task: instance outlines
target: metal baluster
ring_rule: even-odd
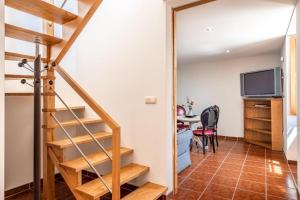
[[[99,173],[95,168],[93,165],[82,151],[79,146],[75,143],[73,139],[70,135],[62,125],[59,121],[54,114],[51,113],[50,115],[51,115],[63,131],[67,136],[71,142],[76,148],[88,164],[90,167],[96,174],[104,185],[109,191],[111,193],[112,193],[112,189],[107,185],[105,181]]]
[[[60,8],[63,8],[65,5],[67,1],[68,0],[64,0]]]
[[[78,117],[74,112],[66,103],[57,92],[53,89],[54,94],[55,94],[64,105],[71,113],[74,117],[80,124],[91,137],[94,141],[107,156],[111,161],[112,159],[112,158],[105,149],[101,143],[97,140],[93,134]]]

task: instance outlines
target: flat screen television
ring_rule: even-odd
[[[282,71],[280,67],[278,67],[268,70],[258,71],[240,74],[241,88],[241,96],[248,97],[282,97],[283,95],[282,86],[283,82],[282,77]]]

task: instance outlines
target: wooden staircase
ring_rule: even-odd
[[[54,184],[55,166],[59,171],[76,199],[83,200],[98,199],[110,191],[105,185],[112,189],[112,200],[121,200],[120,186],[133,180],[147,173],[150,169],[149,167],[134,163],[123,166],[121,164],[121,157],[129,156],[133,154],[133,149],[120,146],[120,126],[59,64],[66,54],[94,13],[101,4],[102,0],[78,0],[78,14],[76,15],[63,9],[51,4],[51,0],[5,0],[6,6],[25,12],[45,20],[46,27],[44,33],[33,31],[10,24],[5,24],[5,36],[19,40],[30,42],[36,42],[37,38],[43,46],[48,50],[42,59],[42,62],[50,66],[42,78],[45,86],[43,88],[43,133],[44,137],[43,146],[43,180],[44,184],[43,193],[43,199],[51,200],[55,199]],[[93,137],[99,141],[107,140],[111,140],[111,147],[106,150],[107,154],[103,151],[97,151],[85,156],[93,166],[101,166],[101,164],[111,162],[112,166],[111,172],[89,182],[82,184],[82,170],[90,170],[90,166],[84,157],[80,157],[70,160],[66,159],[65,150],[81,144],[89,145],[94,142],[93,138],[85,132],[71,139],[56,139],[56,129],[80,126],[83,125],[77,120],[72,120],[56,123],[53,116],[60,113],[69,112],[67,108],[56,108],[55,103],[55,75],[58,73],[98,116],[94,119],[88,118],[81,118],[81,122],[86,126],[103,124],[111,131],[98,131],[92,133]],[[143,185],[133,192],[121,199],[124,200],[154,200],[159,198],[166,193],[167,188],[160,185],[148,182]],[[20,61],[25,58],[30,62],[34,61],[35,56],[22,54],[11,52],[5,52],[5,60]],[[53,35],[53,27],[50,23],[57,23],[62,25],[63,38],[58,38]],[[6,80],[33,79],[33,75],[28,75],[6,74]],[[21,93],[19,92],[8,92],[5,96],[33,96],[32,92]],[[83,112],[86,106],[74,106],[69,108],[75,112]]]

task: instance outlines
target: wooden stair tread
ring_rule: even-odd
[[[62,149],[65,148],[72,146],[72,144],[70,140],[68,139],[62,139],[64,140],[59,140],[51,142],[48,143],[48,145],[53,147]],[[93,141],[93,140],[90,135],[86,135],[82,136],[74,137],[73,140],[74,140],[76,144],[82,144],[87,143]],[[103,139],[110,138],[112,137],[112,133],[108,132],[98,132],[100,133],[95,133],[94,135],[96,139]]]
[[[32,75],[27,75],[11,74],[5,74],[5,79],[8,80],[13,80],[28,79],[34,79],[34,76]],[[47,77],[43,76],[40,78],[44,79]]]
[[[20,96],[18,97],[27,96],[34,96],[34,93],[32,92],[7,92],[6,91],[5,96]],[[49,94],[51,93],[47,94],[43,93],[41,94],[44,95],[52,96],[55,94]]]
[[[121,199],[124,200],[141,200],[139,199],[148,200],[156,200],[167,192],[167,187],[156,184],[149,182],[132,192],[123,198]]]
[[[94,180],[77,187],[75,190],[86,197],[85,199],[96,199],[102,196],[108,192],[109,192],[102,182],[101,182],[99,178]],[[120,169],[120,181],[121,185],[131,181],[136,178],[148,172],[149,171],[149,167],[144,166],[132,163]],[[104,176],[103,177],[103,178],[109,186],[111,189],[112,185],[112,175],[111,173]]]
[[[12,38],[26,41],[31,42],[36,42],[34,41],[38,38],[39,39],[41,44],[48,45],[53,45],[62,42],[63,40],[47,34],[37,32],[23,28],[19,27],[9,24],[5,24],[5,36]]]
[[[61,108],[47,109],[43,108],[42,111],[45,112],[58,112],[67,111],[69,110],[65,107],[59,107]],[[70,107],[73,111],[84,110],[85,108],[85,106],[70,106]]]
[[[77,172],[89,168],[89,166],[88,164],[83,157],[81,157],[79,158],[61,163],[61,166],[64,167],[71,169]],[[93,153],[86,156],[93,165],[98,165],[105,162],[109,160],[109,159],[105,153],[99,150],[99,152]],[[121,156],[127,155],[133,153],[133,150],[128,148],[122,147],[121,146],[120,151]],[[111,149],[107,149],[108,154],[111,156],[112,156],[112,151]]]
[[[92,124],[102,123],[104,121],[100,119],[84,118],[82,119],[80,119],[85,125]],[[80,125],[80,123],[75,119],[76,120],[64,121],[66,122],[61,122],[62,126],[67,127]],[[52,125],[51,127],[51,125],[47,127],[48,126],[43,125],[43,128],[57,128],[61,127],[57,124]]]
[[[5,60],[17,61],[21,61],[22,59],[26,59],[30,62],[33,62],[35,60],[35,56],[21,54],[17,53],[9,52],[5,52]],[[42,62],[45,63],[47,62],[47,59],[46,58],[42,58]]]
[[[59,24],[63,24],[73,20],[77,17],[76,15],[72,13],[41,0],[26,0],[24,3],[24,0],[5,0],[5,5],[13,8],[30,14]]]

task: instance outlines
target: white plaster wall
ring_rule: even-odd
[[[113,0],[109,1],[104,1],[83,32],[77,42],[78,47],[78,69],[77,71],[80,84],[94,97],[121,126],[121,131],[122,145],[135,149],[134,155],[132,159],[134,162],[150,166],[150,173],[145,177],[149,180],[168,186],[172,190],[172,159],[171,121],[170,117],[171,111],[171,107],[170,96],[167,97],[168,76],[171,70],[166,68],[166,9],[165,2],[160,0],[148,1],[150,0],[126,0],[122,1]],[[144,101],[144,97],[149,95],[158,97],[158,103],[155,105],[145,105]]]
[[[297,28],[296,26],[297,38],[297,48],[299,51],[300,47],[300,4],[298,1],[296,8],[296,20]],[[300,128],[299,130],[300,120],[300,106],[298,106],[297,109],[297,126],[298,136],[300,133]],[[297,82],[297,102],[299,102],[300,98],[300,80],[298,77]],[[300,58],[298,55],[297,57],[297,72],[299,72],[300,70]],[[298,163],[300,162],[300,148],[297,148],[297,159]],[[300,165],[298,164],[297,167],[297,174],[300,174]],[[297,146],[299,146],[300,144],[300,137],[297,137]],[[299,184],[300,183],[300,176],[298,176],[298,182]],[[298,183],[298,190],[300,189],[299,185]]]
[[[282,50],[282,55],[284,59],[284,62],[282,63],[284,76],[284,97],[283,101],[284,107],[283,105],[284,121],[284,129],[283,133],[284,137],[284,151],[286,156],[288,160],[297,160],[297,116],[291,115],[290,112],[290,44],[289,39],[290,38],[286,37]]]
[[[194,108],[195,114],[200,114],[206,107],[214,105],[219,105],[220,109],[219,130],[220,135],[236,137],[243,137],[243,101],[240,92],[240,73],[273,68],[274,67],[281,66],[279,51],[278,53],[264,55],[252,57],[247,57],[209,62],[199,63],[188,66],[179,66],[178,71],[178,83],[177,92],[178,104],[186,104],[186,97],[190,97],[195,103]]]
[[[4,103],[4,68],[2,67],[0,69],[0,200],[4,200],[4,175],[5,177],[4,168],[4,154],[5,150],[4,135],[4,108],[5,110]],[[4,1],[0,0],[0,66],[5,66],[4,65]]]

